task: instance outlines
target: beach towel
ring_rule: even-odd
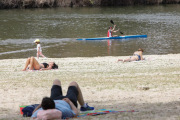
[[[117,110],[103,109],[98,109],[100,110],[88,111],[84,112],[79,114],[76,118],[79,117],[92,116],[105,114],[112,113],[117,113],[130,112],[139,112],[136,110]]]
[[[74,117],[75,118],[89,116],[93,116],[106,114],[111,113],[117,113],[132,112],[138,112],[138,110],[118,110],[104,109],[97,109],[99,110],[88,111],[80,113],[79,114],[78,116]],[[27,106],[23,108],[24,110],[26,110],[25,112],[27,113],[23,113],[24,118],[25,117],[31,117],[29,115],[32,115],[33,110],[32,112],[32,105],[28,106],[30,107]],[[37,105],[39,104],[34,104],[33,106],[36,105]],[[25,108],[28,108],[28,112],[27,109],[24,109]],[[34,107],[33,111],[35,109]],[[28,116],[27,115],[28,113]]]
[[[144,60],[134,61],[130,61],[133,62],[142,62],[152,60],[156,60],[156,58],[144,58]]]

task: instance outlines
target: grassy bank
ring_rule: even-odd
[[[0,0],[0,9],[5,9],[22,8],[20,9],[29,8],[37,8],[54,7],[74,7],[91,6],[111,6],[128,5],[151,5],[168,4],[179,4],[180,2],[180,0]]]
[[[64,95],[70,81],[77,81],[81,87],[86,102],[98,109],[106,108],[107,109],[130,110],[139,110],[139,112],[133,113],[121,113],[87,117],[82,119],[119,119],[117,118],[126,119],[147,119],[145,120],[156,119],[160,120],[169,119],[179,119],[180,101],[179,103],[180,93],[180,86],[179,82],[180,76],[180,54],[172,54],[170,55],[158,55],[144,56],[147,58],[153,58],[156,60],[148,60],[141,62],[115,63],[116,59],[124,57],[105,57],[83,58],[57,58],[53,59],[49,58],[45,59],[40,59],[39,62],[44,62],[55,61],[59,65],[59,69],[55,70],[27,72],[21,71],[23,68],[25,63],[25,59],[12,59],[0,60],[0,92],[1,96],[0,103],[0,119],[23,119],[19,111],[19,105],[28,105],[38,103],[40,102],[43,96],[49,96],[53,79],[60,79],[63,87]],[[143,90],[142,87],[149,87],[149,90]]]

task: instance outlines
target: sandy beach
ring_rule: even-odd
[[[120,62],[116,63],[115,61],[119,58],[123,58],[128,56],[111,57],[111,56],[106,57],[78,58],[48,58],[44,59],[40,58],[39,63],[53,61],[58,64],[59,68],[58,70],[37,71],[22,71],[22,70],[27,59],[8,59],[0,60],[0,92],[1,96],[0,103],[0,119],[4,120],[15,119],[17,120],[22,119],[26,120],[31,118],[23,118],[20,113],[19,106],[24,105],[39,104],[44,96],[49,96],[53,80],[57,79],[61,80],[63,92],[65,95],[68,86],[71,81],[76,81],[80,86],[85,100],[90,106],[94,106],[96,110],[104,108],[106,109],[127,110],[138,110],[138,112],[128,113],[129,112],[84,117],[78,119],[89,119],[94,120],[101,119],[108,119],[113,120],[120,119],[127,120],[131,119],[136,120],[167,120],[180,119],[180,69],[180,54],[170,54],[166,55],[144,55],[146,60],[138,62],[128,62],[124,63]]]

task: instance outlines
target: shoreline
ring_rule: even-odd
[[[26,72],[22,71],[26,59],[8,59],[0,60],[0,91],[1,95],[0,106],[0,119],[30,119],[28,118],[23,118],[20,114],[19,106],[24,105],[38,104],[44,95],[49,97],[53,79],[60,79],[62,83],[62,90],[65,95],[69,81],[77,81],[81,88],[85,101],[91,106],[93,106],[97,109],[102,109],[133,110],[137,110],[140,112],[132,113],[119,113],[85,117],[82,119],[115,119],[119,118],[126,119],[144,119],[148,120],[153,119],[157,119],[161,120],[168,119],[179,119],[180,101],[180,86],[179,82],[180,74],[180,54],[168,54],[166,55],[144,55],[142,56],[150,59],[138,62],[129,62],[121,63],[123,62],[114,63],[119,58],[128,57],[126,56],[116,56],[94,57],[57,58],[38,59],[39,62],[46,62],[53,61],[58,64],[59,68],[58,70],[54,70]],[[150,87],[146,91],[143,87]]]
[[[100,57],[104,58],[109,57],[116,58],[120,57],[118,58],[123,58],[132,56],[132,54],[125,56],[101,56],[87,57],[68,57],[54,58],[42,58],[40,55],[39,61],[43,60],[47,60],[50,59],[48,60],[55,59],[65,59],[80,58],[85,58],[83,59],[88,58],[100,58]],[[179,57],[180,53],[170,53],[166,54],[157,54],[143,55],[143,59],[145,55],[145,59],[146,57],[149,58],[155,58],[156,56],[156,58],[160,57],[164,57],[163,58],[167,56],[175,57],[173,56]],[[0,59],[1,60],[22,60],[22,59],[26,60],[28,58],[13,58],[11,59]],[[36,56],[32,56],[35,57],[36,59]]]

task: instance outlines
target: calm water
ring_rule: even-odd
[[[158,54],[179,53],[180,44],[180,8],[179,10],[180,5],[166,5],[162,6],[136,6],[114,7],[98,7],[90,8],[92,7],[80,8],[59,8],[43,9],[11,10],[0,10],[0,59],[7,59],[26,58],[30,56],[36,56],[36,44],[32,42],[38,37],[41,41],[41,45],[43,50],[43,54],[48,57],[54,58],[71,57],[85,57],[108,56],[126,56],[130,55],[137,49],[141,47],[145,50],[144,54],[149,55],[154,54]],[[84,38],[105,37],[107,34],[108,27],[112,25],[109,21],[112,19],[118,27],[125,35],[129,35],[146,34],[148,35],[147,39],[114,40],[88,41],[77,41],[76,38]],[[116,33],[119,35],[121,33]]]

